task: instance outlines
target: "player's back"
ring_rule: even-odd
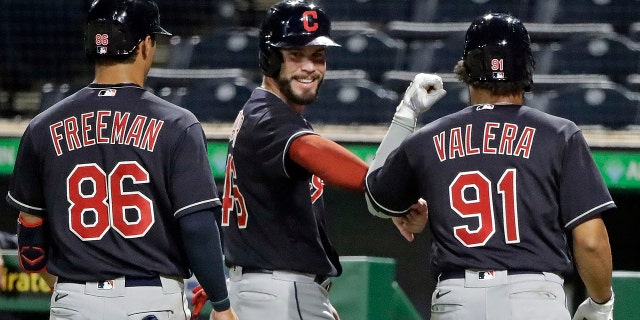
[[[438,267],[446,269],[484,268],[567,272],[571,268],[563,229],[569,226],[578,214],[600,204],[602,199],[590,198],[587,193],[571,201],[560,201],[567,189],[578,187],[583,178],[588,186],[593,172],[574,172],[571,161],[582,161],[584,140],[577,126],[568,120],[552,116],[526,106],[510,105],[479,105],[472,106],[428,124],[404,142],[402,147],[417,177],[419,195],[425,198],[429,206],[431,229],[439,240],[431,250]]]
[[[169,103],[134,85],[102,86],[91,84],[35,117],[27,130],[30,136],[25,143],[31,143],[39,157],[39,171],[42,175],[44,199],[49,224],[53,224],[50,269],[57,274],[79,280],[91,280],[91,275],[145,275],[151,274],[188,275],[179,244],[174,214],[181,204],[168,193],[174,186],[172,171],[180,169],[174,161],[187,131],[191,129],[204,136],[197,120],[190,112]]]

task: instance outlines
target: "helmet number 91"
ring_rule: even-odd
[[[109,35],[107,34],[96,34],[95,39],[95,44],[105,46],[109,44],[109,38],[108,40]]]
[[[491,70],[494,71],[501,71],[504,69],[503,66],[503,59],[492,59],[491,62]]]

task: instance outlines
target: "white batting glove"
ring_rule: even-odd
[[[443,83],[440,76],[433,74],[418,73],[414,78],[414,79],[406,90],[403,99],[398,106],[396,110],[396,115],[402,116],[408,118],[416,119],[418,115],[428,110],[439,100],[446,95],[446,91],[443,88]]]
[[[605,303],[601,304],[595,303],[589,296],[584,302],[580,304],[571,320],[613,320],[614,295],[612,290],[612,295],[610,300]]]

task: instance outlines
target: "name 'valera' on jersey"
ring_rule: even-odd
[[[433,136],[434,147],[441,162],[459,157],[483,154],[493,154],[519,156],[528,159],[533,142],[536,129],[531,127],[526,126],[521,130],[517,124],[510,123],[486,122],[483,129],[474,131],[473,124],[468,124],[464,127],[455,127]],[[482,143],[479,145],[472,145],[472,134],[482,134]]]
[[[130,145],[148,151],[153,152],[156,142],[164,121],[141,115],[133,115],[128,112],[123,112],[115,111],[112,116],[112,111],[98,111],[81,114],[79,118],[75,116],[69,117],[61,121],[56,122],[50,125],[49,128],[54,148],[58,156],[62,155],[63,151],[62,147],[64,144],[69,152],[80,148],[97,144],[121,144]]]

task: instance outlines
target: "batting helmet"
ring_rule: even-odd
[[[264,75],[272,77],[278,76],[283,59],[278,48],[291,48],[309,46],[341,46],[330,38],[331,23],[327,14],[318,6],[299,0],[286,0],[272,6],[268,12],[260,28],[259,63]]]
[[[527,83],[525,91],[529,91],[532,80],[532,75],[535,63],[530,46],[530,38],[526,29],[520,20],[510,15],[501,13],[490,13],[478,18],[472,22],[466,34],[463,58],[464,66],[471,81],[504,82],[514,82],[523,81]]]
[[[157,34],[172,35],[160,26],[159,10],[155,2],[148,0],[94,0],[87,14],[85,33],[85,53],[90,56],[113,56],[130,54],[147,35]]]

